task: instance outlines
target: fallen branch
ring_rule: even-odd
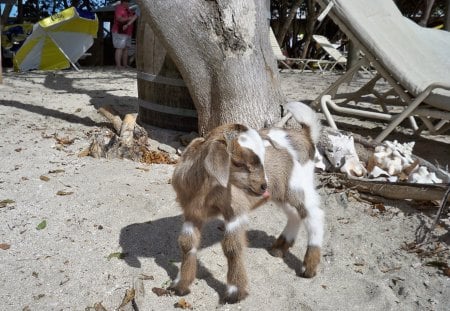
[[[342,184],[349,188],[362,192],[369,193],[373,195],[378,195],[390,199],[409,199],[419,201],[427,201],[442,200],[443,197],[449,185],[441,184],[428,184],[406,183],[387,182],[357,179],[344,176],[341,179]]]
[[[104,105],[98,109],[99,114],[100,113],[110,121],[116,133],[120,133],[120,130],[122,125],[122,121],[119,115],[119,114],[112,106],[108,105]]]

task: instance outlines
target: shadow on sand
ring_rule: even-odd
[[[173,262],[181,262],[181,254],[178,245],[177,240],[182,224],[183,219],[181,215],[177,216],[163,218],[152,221],[132,224],[125,227],[121,230],[119,241],[123,253],[127,253],[124,259],[127,264],[133,267],[142,267],[139,258],[153,258],[158,265],[165,270],[171,279],[175,279],[179,269]],[[203,226],[201,248],[206,248],[220,242],[223,237],[223,222],[217,219],[209,222]],[[211,273],[201,262],[201,256],[198,262],[197,278],[205,280],[208,285],[218,293],[219,297],[219,302],[222,304],[226,288],[225,280],[221,281],[217,280]],[[261,230],[249,230],[247,234],[250,248],[264,249],[268,249],[276,239]],[[289,252],[283,259],[287,266],[296,272],[297,275],[301,275],[302,261]]]

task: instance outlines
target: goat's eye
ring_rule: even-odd
[[[248,165],[244,162],[240,162],[235,160],[232,160],[233,165],[237,167],[242,168],[248,169],[247,166]]]

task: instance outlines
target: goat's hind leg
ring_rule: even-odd
[[[197,265],[197,258],[196,254],[200,243],[202,222],[186,219],[182,227],[178,240],[179,245],[182,252],[182,263],[176,279],[171,283],[170,289],[175,291],[176,295],[185,295],[190,292],[189,287],[196,277]]]
[[[301,224],[302,218],[299,210],[290,205],[286,203],[277,203],[281,206],[287,217],[287,223],[284,229],[280,235],[277,239],[273,244],[269,252],[272,256],[277,257],[284,257],[289,249],[291,247],[292,247],[298,234],[299,229]]]
[[[320,262],[321,252],[321,248],[323,240],[324,230],[324,213],[320,206],[320,199],[317,193],[313,188],[305,197],[305,206],[307,214],[305,220],[308,237],[308,244],[306,253],[304,259],[303,270],[303,276],[309,278],[314,277],[317,272],[317,268]]]
[[[226,222],[225,233],[222,242],[222,247],[228,263],[227,284],[227,291],[223,302],[234,303],[243,299],[248,295],[247,288],[248,282],[243,259],[243,252],[246,245],[246,237],[245,226],[247,222],[247,215],[239,215]]]

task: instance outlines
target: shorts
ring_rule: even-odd
[[[112,37],[113,43],[114,48],[120,49],[124,49],[126,47],[131,47],[131,36],[127,35],[128,34],[112,33]]]

